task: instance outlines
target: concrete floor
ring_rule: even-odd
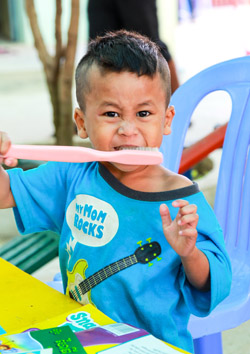
[[[40,62],[34,49],[23,45],[0,42],[0,48],[4,49],[6,53],[0,54],[0,129],[8,132],[12,139],[13,143],[38,143],[51,140],[54,130],[51,115],[51,107]],[[204,68],[217,62],[245,55],[250,48],[249,39],[249,30],[250,6],[246,7],[242,6],[236,8],[230,7],[225,8],[209,9],[205,12],[200,12],[196,20],[190,21],[188,20],[178,25],[176,32],[176,63],[181,83]],[[187,139],[188,144],[208,133],[217,124],[226,122],[230,113],[230,101],[226,106],[221,104],[221,93],[209,97],[200,104],[193,118],[193,124],[189,131]],[[223,332],[223,342],[224,354],[250,354],[250,322],[248,321],[237,328]],[[209,202],[213,203],[220,156],[220,151],[216,151],[211,156],[215,166],[212,171],[198,181],[200,187],[204,192]],[[18,234],[11,210],[0,210],[0,245]],[[59,270],[58,258],[57,258],[32,275],[43,281],[50,281]],[[244,34],[248,32],[248,38]]]

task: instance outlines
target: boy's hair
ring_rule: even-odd
[[[170,100],[171,92],[170,74],[167,62],[160,52],[157,45],[147,37],[134,32],[130,32],[125,30],[121,30],[114,32],[107,32],[103,37],[98,37],[90,42],[88,48],[87,52],[80,61],[76,69],[75,77],[76,83],[76,92],[77,100],[81,110],[85,111],[85,104],[84,97],[91,90],[91,86],[88,80],[88,73],[90,68],[95,65],[99,68],[101,72],[122,72],[126,71],[137,74],[138,76],[145,75],[153,77],[158,71],[162,79],[166,92],[166,106],[168,106]]]

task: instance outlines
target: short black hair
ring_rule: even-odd
[[[153,77],[158,71],[163,81],[166,92],[166,106],[168,106],[170,100],[171,92],[170,72],[167,62],[161,53],[157,45],[149,39],[149,38],[138,33],[124,30],[121,30],[113,32],[108,32],[103,36],[99,36],[97,37],[89,43],[87,52],[82,58],[77,66],[75,75],[76,85],[76,94],[78,103],[83,112],[85,109],[84,97],[90,89],[90,84],[88,81],[88,70],[95,64],[102,72],[122,72],[126,71],[137,74],[139,76],[145,75]]]

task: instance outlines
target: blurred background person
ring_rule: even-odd
[[[163,55],[167,61],[171,72],[171,84],[172,94],[179,86],[179,81],[174,60],[173,59],[166,44],[159,39],[159,31],[156,0],[88,0],[88,6],[89,38],[92,39],[98,35],[102,35],[107,31],[112,31],[122,29],[135,31],[147,36],[152,40],[158,44]]]

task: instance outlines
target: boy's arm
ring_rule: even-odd
[[[196,229],[198,221],[197,209],[196,205],[191,205],[185,200],[175,200],[172,205],[179,208],[179,211],[174,221],[172,221],[168,208],[164,203],[160,207],[160,212],[162,220],[164,235],[171,246],[181,258],[182,263],[188,280],[194,287],[202,291],[208,291],[210,288],[210,269],[208,260],[204,253],[196,247],[197,231]]]
[[[1,164],[3,163],[7,166],[12,167],[16,166],[18,160],[14,159],[5,159],[0,157],[0,209],[6,208],[10,208],[15,206],[15,201],[12,194],[10,186],[10,182],[9,177],[6,171],[2,168]],[[6,154],[9,149],[11,145],[11,142],[9,138],[6,133],[2,132],[0,132],[0,155],[2,155]]]
[[[208,260],[205,254],[196,247],[195,248],[193,254],[187,257],[181,257],[182,262],[187,278],[192,285],[196,288],[202,291],[209,291],[210,289],[210,269]]]

